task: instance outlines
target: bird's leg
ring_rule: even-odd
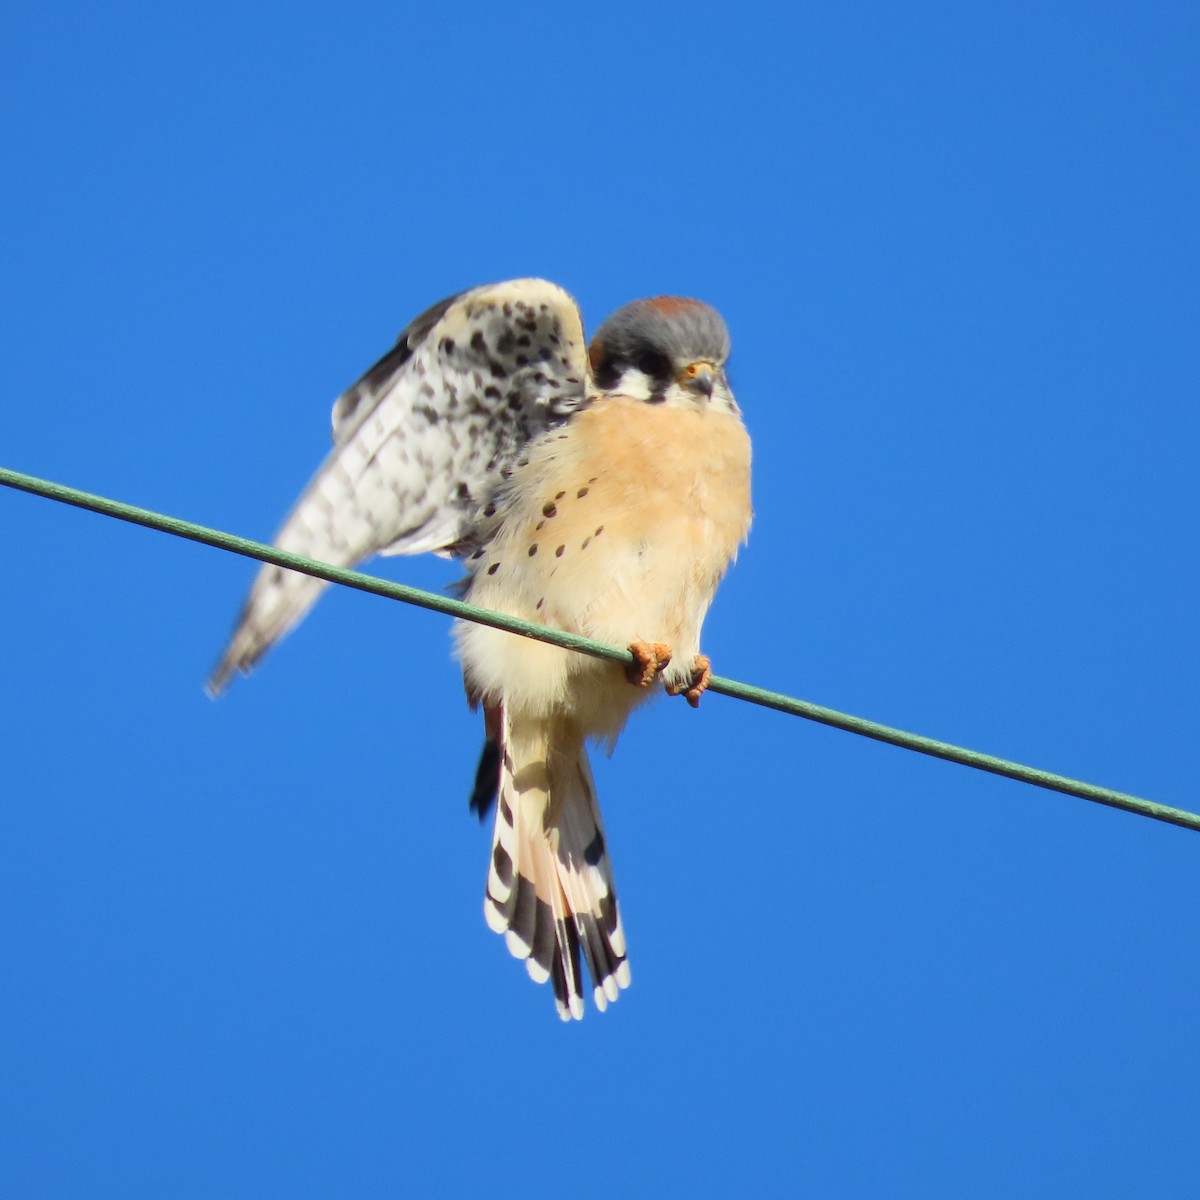
[[[626,676],[633,685],[648,688],[671,661],[671,648],[664,644],[638,641],[630,644],[628,648],[635,661],[625,666]]]
[[[674,684],[665,684],[666,691],[671,695],[683,694],[691,707],[697,708],[701,697],[708,687],[712,676],[710,660],[704,654],[697,654],[692,660],[692,673],[690,679]]]

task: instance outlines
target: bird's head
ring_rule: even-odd
[[[729,334],[722,318],[712,307],[691,298],[659,297],[630,303],[616,311],[600,326],[589,347],[589,362],[597,389],[653,403],[696,409],[712,409],[734,413],[738,411],[723,369],[730,350]]]

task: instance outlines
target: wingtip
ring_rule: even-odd
[[[231,678],[231,672],[227,670],[219,670],[213,672],[203,686],[205,693],[210,700],[218,700],[226,690]]]
[[[204,689],[208,697],[214,701],[224,694],[235,675],[245,672],[229,655],[225,655],[218,662],[210,674],[204,685]]]

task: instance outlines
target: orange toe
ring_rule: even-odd
[[[626,666],[626,676],[633,685],[645,688],[650,686],[671,660],[671,648],[664,644],[638,641],[630,644],[628,648],[635,661]]]

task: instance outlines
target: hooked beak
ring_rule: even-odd
[[[713,364],[705,361],[699,361],[688,365],[681,374],[680,382],[685,388],[702,394],[707,398],[711,398],[714,389],[716,373]]]

